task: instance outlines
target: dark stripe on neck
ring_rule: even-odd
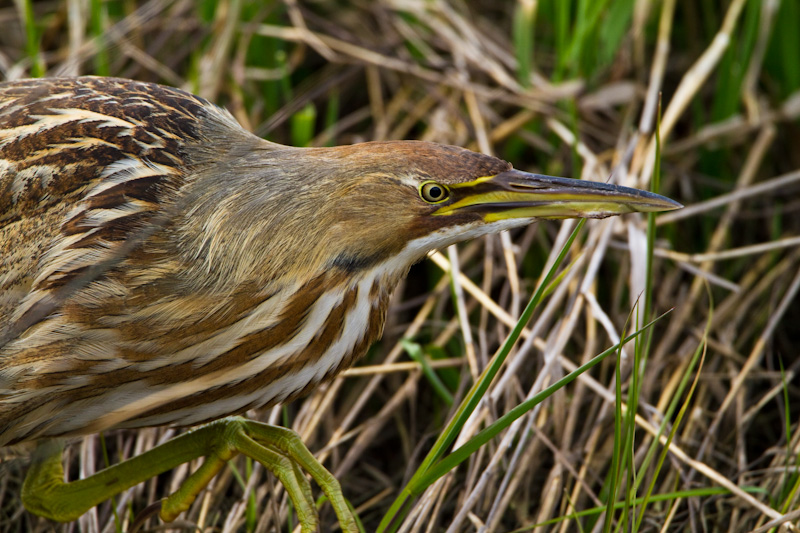
[[[350,254],[343,252],[338,255],[330,262],[330,266],[341,270],[349,274],[354,274],[373,266],[380,260],[378,255],[363,256]]]

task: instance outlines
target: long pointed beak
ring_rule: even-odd
[[[469,212],[482,214],[486,222],[517,218],[600,218],[632,212],[653,212],[680,209],[682,205],[666,197],[646,191],[604,183],[533,174],[515,170],[510,170],[493,176],[451,186],[452,201],[434,212],[435,216]]]

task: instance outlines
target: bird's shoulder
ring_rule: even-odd
[[[21,217],[37,216],[56,203],[72,201],[88,195],[103,193],[94,202],[107,204],[122,195],[151,199],[157,191],[186,161],[186,144],[202,140],[201,117],[218,109],[206,101],[187,92],[155,84],[114,78],[79,77],[23,80],[0,84],[0,225]]]
[[[238,126],[230,115],[205,100],[181,90],[155,84],[114,78],[81,77],[22,80],[0,84],[0,295],[0,310],[7,319],[12,312],[18,319],[22,311],[95,266],[122,258],[132,249],[131,242],[144,235],[190,177],[197,147],[208,143],[209,125],[235,130]]]

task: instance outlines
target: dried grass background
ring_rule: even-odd
[[[460,145],[508,159],[519,169],[649,188],[653,177],[658,93],[663,93],[661,192],[688,206],[658,217],[652,280],[654,313],[675,310],[656,326],[641,379],[630,469],[639,468],[694,353],[703,352],[702,367],[662,470],[638,469],[636,483],[668,497],[647,506],[640,531],[765,531],[798,523],[799,396],[796,376],[800,362],[800,215],[800,2],[796,0],[429,0],[334,1],[180,0],[22,0],[0,3],[0,78],[90,74],[119,76],[183,87],[228,108],[245,127],[273,141],[290,144],[342,144],[381,139],[421,139]],[[449,417],[452,409],[399,344],[404,337],[422,345],[446,390],[458,400],[506,336],[546,265],[575,223],[542,222],[516,233],[463,244],[415,267],[394,298],[384,338],[360,365],[302,401],[250,416],[291,426],[336,476],[370,532],[376,526]],[[614,440],[615,360],[614,356],[528,414],[419,498],[400,531],[509,531],[562,517],[536,531],[603,531],[604,515],[576,516],[607,501]],[[548,297],[466,430],[465,438],[618,340],[644,287],[644,217],[633,215],[589,223],[569,254],[576,264]],[[259,466],[239,458],[169,527],[149,520],[148,528],[171,531],[288,531],[294,522],[281,487]],[[174,490],[196,465],[184,467],[134,488],[68,525],[56,525],[24,512],[19,497],[27,456],[5,449],[0,467],[0,531],[126,531],[134,514]],[[145,450],[181,430],[160,428],[104,435],[111,463]],[[68,452],[72,477],[89,474],[107,464],[99,436],[77,441]],[[630,400],[631,344],[620,359],[623,399]],[[334,514],[322,506],[323,532],[337,529]],[[613,528],[637,529],[617,511]],[[709,489],[683,498],[679,490]]]

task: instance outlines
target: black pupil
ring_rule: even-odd
[[[441,188],[439,186],[433,185],[428,188],[428,192],[430,197],[433,199],[438,199],[442,196],[443,192]]]

